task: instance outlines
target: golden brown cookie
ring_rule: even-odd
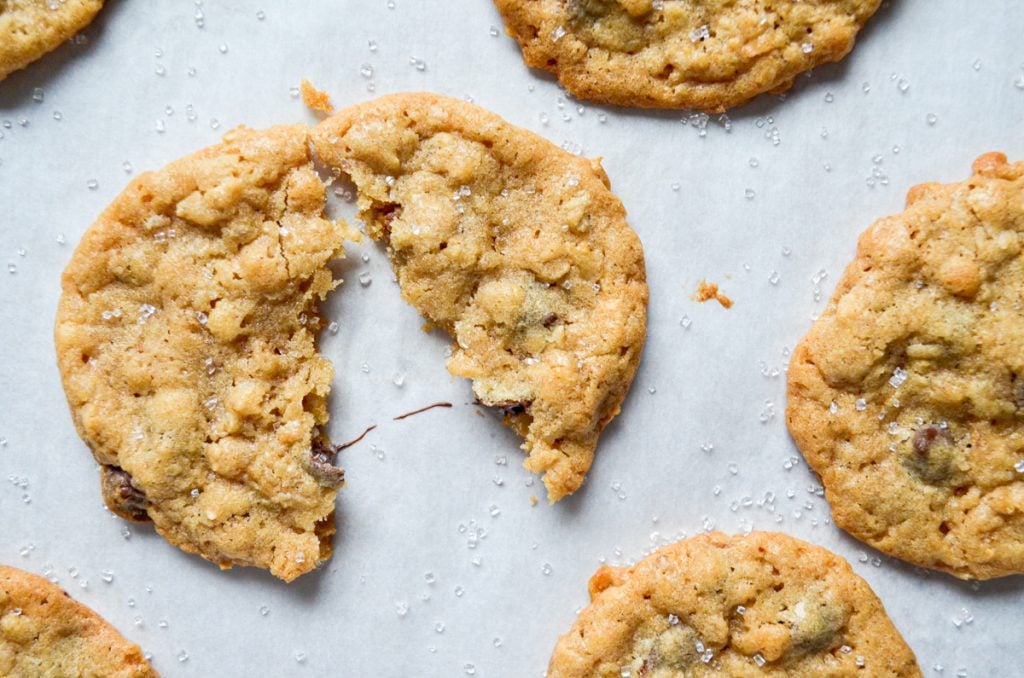
[[[358,189],[360,214],[370,236],[385,243],[405,299],[455,339],[448,367],[453,374],[470,379],[479,402],[504,410],[509,425],[525,438],[526,468],[544,475],[551,502],[577,490],[591,465],[600,432],[617,413],[637,368],[645,336],[647,289],[642,248],[598,161],[576,157],[472,104],[430,94],[399,94],[351,107],[322,122],[312,134],[319,157],[351,177]]]
[[[742,537],[711,533],[663,547],[630,568],[601,567],[588,583],[592,603],[580,613],[570,632],[559,638],[548,669],[547,678],[673,678],[704,676],[921,676],[916,660],[867,583],[854,573],[846,561],[830,552],[780,533],[754,533]]]
[[[315,339],[322,324],[316,305],[337,284],[326,264],[339,255],[348,228],[323,217],[325,187],[312,166],[305,126],[282,126],[259,132],[239,127],[224,137],[224,142],[135,179],[86,232],[64,273],[55,333],[59,367],[76,427],[102,467],[102,491],[109,508],[127,519],[153,521],[158,532],[172,543],[224,567],[256,565],[289,582],[330,556],[335,496],[344,474],[332,464],[333,450],[319,429],[328,419],[326,403],[333,372],[329,362],[316,352]]]
[[[824,63],[841,60],[852,48],[858,31],[878,8],[881,0],[776,0],[768,3],[763,0],[494,0],[511,35],[519,42],[526,64],[554,72],[563,86],[577,98],[624,106],[697,109],[719,113],[766,92],[780,93],[790,88],[798,74]]]
[[[95,678],[156,678],[157,674],[145,659],[139,647],[126,639],[93,611],[72,599],[58,586],[41,577],[0,564],[0,675],[12,678],[62,677]]]
[[[836,524],[878,549],[918,565],[943,570],[962,578],[988,578],[1024,572],[1024,349],[1024,163],[1008,164],[1004,155],[992,152],[977,159],[971,179],[951,185],[926,184],[910,189],[906,212],[877,221],[860,238],[856,257],[846,270],[828,307],[796,349],[789,369],[787,419],[793,438],[824,484]]]
[[[103,5],[103,0],[0,0],[0,82],[12,72],[20,69],[58,47],[90,23]]]

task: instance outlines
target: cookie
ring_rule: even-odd
[[[542,474],[552,503],[579,488],[591,464],[600,432],[618,412],[635,373],[645,336],[647,289],[642,248],[598,161],[576,157],[472,104],[430,94],[397,94],[356,106],[320,123],[312,135],[319,157],[355,181],[360,214],[370,236],[386,244],[404,299],[455,340],[447,366],[452,374],[470,379],[479,402],[503,410],[507,424],[525,438],[526,468]]]
[[[41,577],[0,564],[0,675],[16,678],[34,678],[39,676],[95,678],[156,678],[157,674],[145,659],[139,647],[127,640],[115,629],[90,609],[72,599],[58,586]]]
[[[89,24],[103,6],[103,0],[4,0],[0,5],[0,81],[6,78],[9,74],[26,66],[59,46]]]
[[[552,71],[571,94],[582,99],[623,106],[697,109],[718,114],[766,92],[779,93],[790,88],[798,74],[822,64],[841,60],[852,48],[858,31],[878,8],[881,0],[776,0],[767,4],[759,0],[530,0],[495,0],[510,35],[518,41],[528,66]]]
[[[1024,350],[1024,163],[1008,164],[1004,155],[992,152],[975,160],[973,176],[965,182],[946,185],[928,184],[911,188],[904,213],[879,220],[860,237],[856,257],[846,270],[828,307],[796,348],[788,372],[787,422],[793,439],[824,484],[836,524],[877,549],[920,566],[942,570],[962,578],[988,578],[1024,572]]]
[[[173,544],[227,568],[233,565],[256,565],[287,581],[309,571],[330,555],[335,497],[344,475],[331,463],[334,451],[320,429],[328,420],[326,402],[333,374],[331,364],[316,352],[315,339],[323,324],[316,305],[337,284],[326,264],[338,256],[348,227],[324,218],[325,186],[313,168],[305,126],[282,126],[263,131],[235,129],[220,143],[134,180],[85,233],[64,273],[55,331],[59,367],[76,427],[102,467],[101,488],[109,509],[130,520],[152,520],[157,531]]]
[[[854,573],[846,561],[826,550],[779,533],[754,533],[741,537],[712,532],[659,549],[630,568],[602,566],[588,583],[592,602],[579,615],[570,632],[559,639],[548,668],[547,678],[669,678],[679,676],[922,676],[915,659],[868,584]]]

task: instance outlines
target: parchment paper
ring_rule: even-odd
[[[586,602],[586,581],[600,563],[629,563],[655,545],[706,530],[777,529],[837,551],[870,582],[930,676],[1019,676],[1024,655],[1019,617],[1024,591],[1022,577],[973,585],[899,564],[846,536],[829,522],[829,509],[784,429],[784,383],[788,353],[826,302],[862,231],[877,218],[901,210],[906,190],[918,182],[961,180],[977,155],[994,149],[1024,159],[1024,4],[1013,0],[903,0],[882,7],[847,60],[801,78],[785,100],[769,95],[706,125],[684,113],[615,110],[571,100],[548,75],[528,71],[488,0],[111,2],[85,36],[0,84],[0,342],[0,561],[51,576],[142,646],[165,676],[542,676],[555,641]],[[349,483],[339,496],[335,555],[326,567],[288,586],[254,569],[224,572],[167,544],[146,526],[126,526],[102,508],[95,463],[73,429],[56,370],[51,335],[61,272],[83,231],[134,175],[213,143],[232,126],[317,120],[291,92],[304,76],[331,92],[337,106],[393,91],[430,90],[474,101],[574,152],[600,156],[645,248],[651,292],[649,335],[641,368],[622,414],[606,431],[584,490],[551,508],[538,481],[521,469],[518,440],[491,414],[477,412],[467,383],[451,379],[443,367],[447,339],[421,331],[421,319],[401,301],[383,252],[373,244],[353,247],[342,270],[348,282],[329,300],[328,313],[341,327],[321,343],[337,370],[330,433],[342,442],[374,423],[381,426],[341,456]],[[700,279],[715,281],[736,302],[731,310],[690,300]],[[400,421],[391,417],[442,399],[456,404]],[[353,209],[338,199],[339,215]]]

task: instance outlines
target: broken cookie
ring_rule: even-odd
[[[55,332],[59,367],[76,427],[102,467],[102,492],[109,509],[129,520],[150,520],[168,541],[226,568],[237,564],[260,567],[289,582],[330,556],[335,496],[344,474],[333,466],[333,450],[320,429],[328,420],[326,401],[334,370],[316,350],[315,340],[322,323],[316,304],[338,284],[326,264],[339,256],[348,228],[324,217],[325,186],[313,168],[305,126],[283,126],[261,131],[236,128],[219,144],[135,179],[87,231],[65,270]]]
[[[618,412],[638,366],[646,330],[647,287],[641,245],[599,162],[570,154],[472,104],[431,94],[398,94],[349,108],[322,122],[311,134],[319,157],[351,178],[357,188],[360,214],[370,236],[386,245],[404,298],[455,340],[447,367],[454,375],[469,378],[478,401],[502,411],[508,424],[525,438],[526,468],[542,474],[552,503],[578,489],[591,465],[600,432]]]

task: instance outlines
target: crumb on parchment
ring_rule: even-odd
[[[696,301],[703,303],[711,299],[718,301],[723,307],[727,309],[732,307],[733,303],[732,299],[720,292],[717,283],[709,282],[701,279],[692,298]]]
[[[316,111],[328,114],[333,114],[334,108],[327,93],[314,87],[308,79],[303,79],[301,83],[301,91],[302,99],[306,106]]]

